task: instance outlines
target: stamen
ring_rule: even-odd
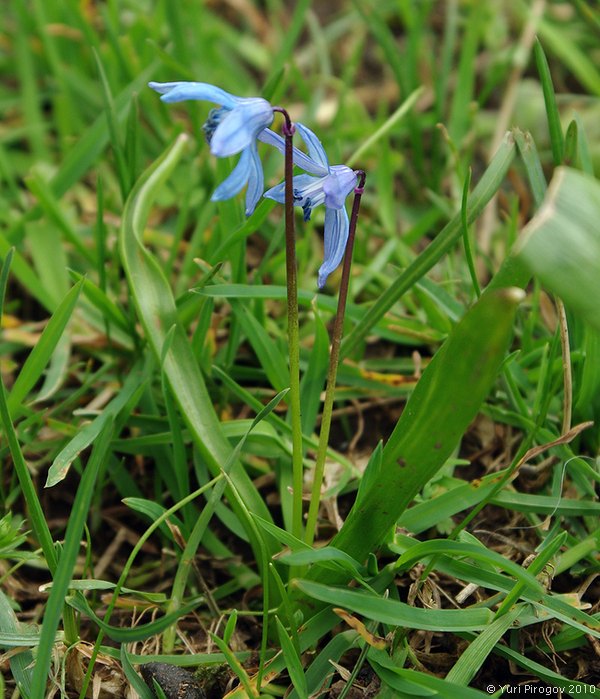
[[[224,107],[218,107],[210,110],[206,121],[202,127],[206,141],[210,145],[213,136],[216,129],[226,114],[229,110]]]
[[[303,196],[302,196],[297,188],[294,188],[293,191],[293,195],[294,201],[301,201],[303,198]]]
[[[303,219],[305,222],[310,220],[311,215],[312,211],[312,203],[310,198],[306,198],[306,202],[302,205],[303,213]]]

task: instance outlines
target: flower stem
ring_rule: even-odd
[[[344,258],[338,303],[331,340],[331,347],[326,389],[312,489],[305,534],[305,542],[312,546],[314,540],[325,462],[329,439],[340,350],[343,331],[343,325],[348,292],[353,248],[362,194],[364,190],[366,175],[364,171],[357,169],[358,182],[354,192],[355,196],[349,226],[349,231]]]
[[[287,111],[275,106],[274,111],[283,114],[285,121],[282,131],[285,138],[285,229],[286,251],[287,305],[290,385],[289,399],[292,433],[292,485],[293,489],[292,508],[292,534],[298,538],[302,538],[303,532],[303,452],[300,395],[299,336],[297,271],[293,189],[293,136],[295,129]]]

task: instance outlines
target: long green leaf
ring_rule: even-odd
[[[492,620],[492,611],[483,608],[473,609],[430,609],[416,608],[402,602],[348,589],[330,586],[305,580],[296,580],[293,584],[305,594],[321,601],[351,610],[369,619],[394,626],[438,631],[454,631],[484,629]]]
[[[539,592],[533,588],[523,589],[522,595],[523,600],[531,603],[539,610],[538,614],[544,618],[554,618],[585,634],[591,634],[598,638],[600,637],[600,623],[592,616],[569,604],[556,595],[550,594],[544,594],[539,602]],[[479,564],[475,565],[440,553],[435,559],[435,569],[459,579],[489,589],[510,593],[515,587],[514,580],[506,576],[484,568]],[[398,551],[399,547],[394,544],[390,544],[391,550]],[[409,548],[418,545],[411,538]]]
[[[198,601],[188,603],[180,608],[177,612],[165,615],[154,621],[131,628],[125,628],[113,626],[105,622],[97,616],[85,598],[81,593],[78,593],[67,601],[72,607],[92,620],[108,636],[114,640],[125,643],[140,641],[160,633],[170,625],[193,610],[199,605]]]
[[[188,576],[192,566],[192,562],[201,543],[213,514],[221,500],[226,489],[228,479],[225,478],[213,488],[205,506],[196,521],[186,543],[173,583],[171,598],[168,611],[174,611],[181,605]],[[275,396],[254,418],[223,466],[222,473],[229,476],[242,451],[244,445],[251,432],[279,403],[287,393],[287,389]],[[165,650],[171,650],[174,640],[174,628],[170,637],[168,633],[164,640]],[[255,539],[259,547],[266,538],[259,535]],[[247,528],[254,533],[256,529],[252,526]]]
[[[562,676],[553,670],[530,659],[504,644],[497,644],[494,649],[495,653],[518,665],[554,687],[560,688],[572,697],[589,696],[594,696],[598,693],[598,689],[596,685],[591,685],[568,678]]]
[[[163,355],[167,333],[171,332],[169,349],[164,356],[162,366],[181,413],[188,426],[196,446],[213,474],[219,474],[231,455],[231,448],[221,428],[203,378],[185,332],[178,318],[172,291],[159,263],[146,249],[142,242],[142,234],[154,197],[181,157],[187,138],[181,135],[175,142],[138,180],[127,201],[119,237],[121,256],[138,316],[149,344],[158,362]],[[233,465],[230,476],[240,496],[250,510],[267,520],[271,519],[268,509],[239,461]],[[248,534],[258,559],[260,544],[254,537],[254,530],[250,526]],[[230,498],[234,509],[243,523],[245,514],[239,510],[235,498]]]
[[[529,593],[533,592],[540,596],[543,592],[542,586],[529,571],[503,556],[482,546],[464,542],[450,541],[428,541],[418,543],[410,548],[400,557],[396,565],[400,568],[410,566],[431,556],[446,555],[462,556],[505,570],[514,576],[523,588],[528,588]]]
[[[508,289],[484,294],[458,324],[425,370],[384,449],[378,477],[361,498],[359,506],[352,509],[342,529],[332,542],[332,546],[345,551],[360,562],[382,543],[388,532],[414,497],[448,459],[485,399],[498,372],[510,340],[515,311],[524,294],[521,290]]]

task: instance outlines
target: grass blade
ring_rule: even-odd
[[[359,344],[397,301],[449,251],[461,237],[463,229],[463,219],[459,211],[429,245],[388,288],[363,315],[357,324],[342,342],[341,357],[345,357],[355,350]],[[467,224],[472,223],[498,190],[513,159],[515,146],[512,137],[509,133],[501,145],[485,173],[470,195],[467,216]]]
[[[113,433],[113,422],[108,422],[100,434],[82,476],[69,517],[63,546],[57,568],[54,575],[50,595],[45,608],[44,617],[32,680],[32,695],[42,697],[45,691],[55,637],[64,603],[81,545],[81,537],[88,514],[99,470],[106,456]]]
[[[555,165],[559,165],[563,162],[564,140],[563,133],[555,97],[553,84],[548,63],[542,46],[538,38],[534,45],[534,55],[542,87],[548,122],[553,159]]]
[[[49,469],[45,486],[49,488],[54,486],[65,478],[74,459],[96,439],[103,429],[106,423],[114,417],[128,404],[133,408],[139,399],[144,389],[144,385],[147,379],[148,366],[144,370],[138,365],[133,367],[120,392],[92,422],[85,425],[63,448],[55,458]]]
[[[306,580],[296,580],[293,584],[303,593],[315,599],[348,609],[369,619],[393,626],[439,631],[453,631],[483,629],[492,621],[492,612],[487,609],[426,609],[412,607],[405,603],[368,594],[349,589],[330,586]]]
[[[11,417],[4,383],[0,378],[0,416],[18,480],[29,512],[29,517],[34,534],[41,547],[48,566],[53,575],[57,566],[57,558],[53,540],[45,518],[43,510],[21,449]],[[2,312],[12,256],[12,249],[3,263],[0,273],[0,317]]]
[[[21,652],[15,653],[10,659],[10,666],[11,672],[20,690],[26,699],[32,696],[31,691],[31,687],[32,667],[34,660],[32,652],[25,647],[29,644],[21,643],[17,644],[22,648]],[[20,624],[12,607],[7,597],[4,592],[0,589],[0,630],[3,636],[6,634],[23,635]],[[40,637],[37,637],[35,645],[37,645]]]
[[[41,336],[24,363],[8,398],[8,405],[11,415],[16,416],[22,408],[24,400],[40,378],[63,334],[73,312],[83,285],[79,282],[72,287],[51,317]]]
[[[288,672],[294,688],[300,697],[308,697],[308,687],[298,650],[278,617],[275,617],[278,637],[283,654],[285,659]]]

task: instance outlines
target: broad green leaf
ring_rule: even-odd
[[[39,631],[19,632],[14,632],[0,631],[0,648],[18,648],[37,647],[40,641],[40,635]],[[58,633],[54,639],[54,643],[62,641],[64,637],[62,633]]]
[[[494,474],[494,479],[482,480],[476,483],[462,483],[444,492],[437,494],[435,498],[426,499],[413,505],[404,511],[398,521],[398,525],[415,534],[421,533],[452,516],[474,506],[486,498],[497,487],[496,474]]]
[[[386,536],[418,492],[437,472],[451,455],[488,394],[500,368],[510,341],[516,309],[524,294],[516,288],[485,293],[455,327],[447,340],[435,355],[418,382],[393,432],[384,448],[378,477],[361,497],[359,505],[352,508],[342,528],[330,543],[361,562],[382,544]]]
[[[505,508],[523,512],[556,515],[569,517],[600,516],[600,503],[585,499],[578,500],[566,498],[504,491],[492,498],[491,502],[500,505]]]
[[[258,516],[254,515],[253,518],[257,524],[273,537],[273,538],[286,546],[292,551],[306,551],[311,552],[312,548],[302,540],[296,537],[290,532],[277,526],[271,521],[264,520]]]
[[[120,650],[120,660],[126,676],[131,686],[142,699],[156,699],[156,694],[149,688],[141,677],[134,669],[131,663],[131,657],[126,648],[125,644],[122,644]]]
[[[537,208],[541,205],[547,189],[547,185],[542,166],[536,147],[535,143],[530,133],[524,133],[515,128],[514,134],[521,158],[525,167],[535,203]]]
[[[332,677],[331,672],[332,663],[337,663],[346,651],[358,644],[359,635],[354,631],[350,630],[336,634],[318,654],[312,661],[306,670],[305,675],[307,687],[307,693],[310,697],[314,693],[321,692],[330,685],[331,679],[324,682],[324,678]],[[288,699],[304,699],[304,695],[300,694],[294,689],[289,695]]]
[[[117,587],[116,583],[103,580],[91,579],[71,580],[69,583],[69,590],[87,591],[96,590],[113,590]],[[143,591],[125,587],[121,587],[119,592],[135,596],[154,604],[163,604],[167,601],[167,597],[165,593]],[[40,587],[40,591],[46,591],[51,589],[53,584],[49,583]]]
[[[59,339],[50,359],[49,363],[44,375],[43,383],[37,395],[34,400],[34,403],[39,403],[47,400],[56,393],[66,379],[71,362],[71,340],[69,334],[65,334]]]
[[[538,611],[540,618],[554,618],[583,633],[593,634],[596,638],[600,637],[600,623],[592,616],[587,614],[576,607],[563,601],[559,596],[551,594],[545,594],[540,598],[538,591],[532,588],[523,590],[522,595],[523,600],[532,603]],[[435,559],[434,568],[446,574],[464,581],[489,589],[509,593],[515,588],[514,579],[490,570],[486,570],[480,563],[474,564],[439,553]],[[421,545],[408,537],[403,548],[395,544],[390,544],[390,549],[399,552],[404,552],[406,548]]]
[[[600,330],[600,310],[598,306],[600,295],[600,233],[598,227],[600,216],[600,183],[590,176],[566,167],[559,167],[555,171],[543,205],[523,231],[516,250],[523,261],[548,289],[562,298],[566,305],[579,313],[591,325]]]

